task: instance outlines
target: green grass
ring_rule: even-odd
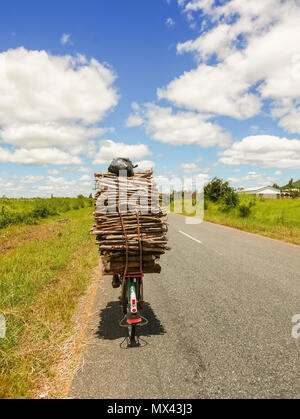
[[[0,297],[1,303],[0,314],[5,314],[7,325],[7,334],[6,339],[0,339],[0,398],[25,398],[34,397],[36,389],[42,382],[53,378],[53,367],[58,360],[60,353],[59,348],[72,333],[71,319],[80,296],[84,293],[91,280],[92,269],[96,266],[99,258],[93,238],[88,234],[92,224],[92,208],[87,207],[70,211],[65,214],[69,222],[59,224],[59,233],[48,237],[47,235],[38,240],[26,241],[19,246],[0,255]],[[27,232],[30,236],[30,225]],[[52,221],[57,224],[57,220]]]
[[[237,228],[246,231],[285,241],[294,244],[300,245],[300,199],[262,200],[248,195],[240,195],[240,206],[244,205],[248,206],[251,201],[253,205],[250,209],[250,215],[246,217],[241,216],[239,207],[230,210],[226,212],[221,211],[221,204],[206,201],[205,205],[204,218],[207,221]],[[188,215],[183,210],[182,214]]]
[[[36,224],[41,220],[53,216],[65,213],[73,209],[76,210],[93,205],[93,200],[79,195],[77,198],[52,198],[48,199],[40,198],[25,199],[27,198],[16,199],[0,198],[0,230],[11,225],[26,224]]]

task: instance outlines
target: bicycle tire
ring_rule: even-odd
[[[131,342],[135,341],[136,331],[136,325],[134,324],[128,326],[128,331],[129,337]]]

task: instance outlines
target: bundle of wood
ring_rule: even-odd
[[[159,204],[159,192],[152,178],[152,171],[136,172],[133,177],[122,177],[109,173],[95,173],[96,184],[95,205],[95,224],[91,233],[97,236],[96,242],[99,246],[104,274],[148,273],[160,273],[161,268],[158,262],[159,258],[167,249],[167,237],[168,225],[165,219],[167,213]]]

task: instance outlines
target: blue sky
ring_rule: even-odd
[[[300,127],[298,109],[300,93],[298,31],[296,23],[300,16],[300,5],[295,1],[266,0],[263,6],[259,0],[246,1],[180,0],[146,0],[28,1],[13,1],[2,4],[0,34],[0,140],[0,195],[14,196],[61,195],[89,191],[93,170],[105,170],[109,160],[118,154],[127,155],[145,167],[153,165],[156,176],[191,175],[207,180],[214,176],[230,179],[233,185],[249,187],[275,183],[284,184],[291,178],[300,179]]]

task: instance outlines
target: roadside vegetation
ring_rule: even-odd
[[[81,208],[88,207],[93,205],[93,199],[84,197],[83,195],[80,195],[76,198],[55,198],[53,197],[48,199],[40,198],[24,199],[26,198],[14,199],[10,199],[4,197],[0,198],[0,229],[13,225],[24,224],[37,224],[40,220],[65,213],[71,210],[77,210]]]
[[[240,229],[245,231],[262,235],[272,238],[281,240],[298,245],[300,245],[300,198],[287,198],[275,200],[261,198],[251,195],[237,194],[229,184],[219,179],[215,178],[205,187],[204,192],[205,199],[204,204],[204,220]],[[183,201],[174,203],[171,198],[171,211],[174,211],[174,204],[178,209],[178,203],[182,208],[182,215],[189,215],[192,213],[191,208],[195,203],[195,197],[189,199],[185,202],[186,212],[184,209]]]
[[[33,215],[38,208],[50,208],[55,213],[63,214],[63,218],[55,216],[36,226],[19,226],[3,229],[0,233],[5,235],[7,246],[5,251],[0,252],[0,314],[4,315],[6,320],[6,339],[0,339],[0,398],[24,398],[39,397],[39,393],[50,390],[49,383],[55,380],[59,374],[55,368],[62,358],[64,346],[73,333],[72,319],[80,297],[85,294],[99,260],[98,252],[89,231],[92,225],[92,211],[88,199],[77,199],[27,200],[15,200],[6,204],[1,200],[2,206],[5,206],[5,211],[23,214],[22,220],[39,220],[45,218],[42,212],[35,219]],[[14,235],[20,227],[22,236],[28,239],[14,243]],[[14,245],[9,246],[10,239]],[[31,233],[34,229],[33,238]]]

